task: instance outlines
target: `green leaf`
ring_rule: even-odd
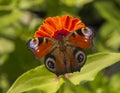
[[[112,93],[119,93],[120,89],[120,74],[119,73],[115,75],[110,79],[109,85],[108,85],[111,92]]]
[[[38,6],[40,6],[42,4],[44,0],[21,0],[19,4],[19,7],[22,9],[27,9],[32,8]]]
[[[79,93],[80,92],[74,84],[70,82],[67,78],[63,77],[63,78],[65,82],[61,87],[58,92],[59,93]]]
[[[88,56],[87,63],[82,69],[80,73],[79,72],[75,72],[74,75],[73,73],[70,79],[71,82],[75,84],[79,84],[81,81],[88,80],[93,80],[97,74],[98,72],[107,67],[119,61],[120,61],[120,53],[99,53],[92,55]]]
[[[103,17],[114,24],[119,25],[120,24],[118,20],[120,20],[120,15],[119,17],[120,13],[119,10],[115,5],[114,3],[109,1],[109,2],[106,0],[104,1],[98,1],[94,3],[94,4],[96,8]]]
[[[119,9],[115,3],[115,2],[106,0],[98,0],[98,1],[94,3],[95,8],[97,9],[100,14],[107,22],[104,23],[100,29],[96,40],[97,40],[96,43],[97,43],[96,45],[98,49],[98,50],[103,51],[119,51],[120,41],[120,21],[117,20],[120,20],[120,16],[119,16],[120,14]],[[119,5],[119,1],[118,3],[116,2]],[[114,0],[116,1],[118,0]]]
[[[13,51],[15,47],[14,43],[10,40],[5,38],[1,38],[0,36],[0,46],[1,44],[0,48],[0,52],[1,54],[5,53],[9,53]]]
[[[97,38],[96,41],[96,46],[94,47],[97,47],[99,51],[119,51],[120,41],[120,27],[117,27],[119,26],[110,22],[106,22],[105,24],[104,22],[104,26],[103,24],[101,28],[100,28],[98,36],[95,38]]]
[[[93,80],[97,74],[98,72],[107,67],[119,61],[120,59],[120,53],[98,53],[96,54],[95,54],[88,56],[88,58],[87,62],[83,68],[82,68],[81,72],[76,72],[72,74],[72,73],[70,74],[71,76],[69,80],[71,81],[71,84],[65,79],[64,79],[63,75],[62,77],[61,75],[59,80],[55,80],[56,76],[47,70],[44,66],[40,66],[25,73],[18,78],[8,91],[7,93],[19,93],[32,90],[38,90],[42,91],[46,93],[51,93],[55,92],[62,86],[64,82],[68,82],[69,83],[64,83],[69,85],[68,86],[68,87],[72,87],[73,89],[69,91],[75,90],[74,89],[72,84],[78,84],[82,81],[87,80]],[[66,91],[68,91],[67,89]]]
[[[40,67],[36,67],[36,68],[29,71],[20,76],[12,86],[7,93],[20,93],[25,91],[34,90],[32,89],[39,90],[43,91],[47,93],[50,92],[48,93],[56,92],[63,82],[62,77],[58,82],[57,79],[55,77],[57,76],[51,73],[43,66],[38,66]]]
[[[94,0],[62,0],[60,1],[68,6],[75,6],[80,7],[93,1]]]
[[[11,11],[11,13],[0,17],[0,22],[3,24],[0,25],[0,29],[1,29],[12,24],[17,21],[21,18],[23,17],[23,13],[18,9],[13,9],[15,10]]]

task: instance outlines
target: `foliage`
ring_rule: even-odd
[[[118,73],[114,75],[111,77],[107,77],[102,74],[98,73],[100,74],[97,74],[97,76],[94,81],[90,81],[85,83],[82,85],[81,85],[77,87],[82,88],[82,92],[85,93],[119,93],[120,87],[119,88],[120,84],[119,81],[120,83],[119,77],[120,79],[120,74]],[[86,91],[88,92],[85,92]]]
[[[120,14],[119,9],[113,2],[103,1],[102,2],[100,1],[96,3],[95,2],[95,7],[98,9],[99,13],[103,16],[106,21],[105,23],[104,21],[104,25],[103,23],[101,29],[100,27],[100,31],[99,33],[100,37],[99,37],[101,41],[97,43],[99,44],[98,45],[99,49],[105,50],[104,49],[108,51],[119,51],[120,45],[120,22],[117,20],[120,20],[120,16],[119,16]],[[118,0],[116,0],[116,3],[120,1]],[[104,41],[104,46],[103,44]]]
[[[42,58],[39,63],[39,61],[35,59],[31,52],[28,50],[26,42],[31,38],[32,38],[34,33],[39,25],[41,24],[43,19],[49,16],[53,16],[65,14],[69,14],[75,17],[75,16],[80,17],[85,24],[93,27],[95,31],[94,41],[93,48],[90,50],[86,51],[89,55],[87,64],[83,67],[82,71],[78,74],[73,74],[70,80],[71,81],[67,80],[62,76],[57,86],[58,91],[56,90],[59,93],[65,91],[63,92],[73,93],[73,90],[77,92],[81,90],[84,93],[90,93],[90,91],[92,91],[91,93],[99,93],[99,91],[103,93],[106,91],[108,92],[105,88],[109,88],[110,86],[115,87],[109,91],[109,93],[118,93],[119,87],[117,82],[119,82],[118,78],[113,79],[111,78],[111,83],[102,83],[100,89],[98,84],[101,82],[104,82],[104,77],[105,76],[99,77],[103,78],[103,79],[99,79],[89,83],[87,83],[87,86],[81,86],[81,83],[77,85],[73,85],[80,82],[80,79],[83,72],[84,76],[86,72],[90,72],[88,70],[94,68],[99,69],[94,75],[93,74],[86,73],[89,75],[93,78],[95,78],[95,75],[102,69],[115,63],[119,61],[120,43],[120,15],[120,0],[53,0],[55,1],[49,0],[0,0],[0,23],[1,21],[0,28],[0,93],[6,93],[6,92],[11,85],[15,87],[20,87],[15,85],[19,80],[23,76],[28,77],[29,74],[32,79],[32,75],[38,75],[37,79],[42,81],[40,84],[46,85],[42,87],[48,86],[50,86],[46,88],[50,88],[54,82],[48,82],[44,80],[51,80],[51,78],[56,76],[54,75],[49,72],[42,66],[35,68],[35,67],[40,65],[44,62]],[[34,88],[34,90],[29,90],[28,93],[40,93],[40,89]],[[39,75],[38,73],[30,74],[30,72],[35,70],[36,71],[40,70]],[[93,52],[99,52],[102,51],[101,55],[100,53],[94,55]],[[95,63],[95,64],[89,67],[89,63],[93,64],[94,63]],[[107,50],[108,54],[107,56],[106,54],[102,52],[106,52]],[[96,65],[95,66],[97,61],[100,66]],[[113,62],[108,65],[105,64],[110,62]],[[39,87],[38,81],[34,84],[37,84]],[[86,77],[85,80],[86,80],[90,79]],[[112,86],[113,83],[116,87]],[[93,60],[96,60],[96,62],[93,62]],[[25,73],[21,76],[19,76],[23,73]],[[43,77],[39,76],[42,74]],[[31,85],[31,79],[29,82],[30,82]],[[88,88],[92,88],[93,89],[88,89]],[[33,77],[34,81],[35,77]],[[90,86],[92,87],[88,87],[88,85]],[[109,78],[106,79],[109,80]],[[22,83],[21,80],[20,83]],[[117,52],[119,53],[114,53]],[[108,57],[103,57],[106,56]],[[116,69],[111,69],[114,70]],[[14,84],[12,83],[15,82]]]
[[[82,72],[77,72],[70,75],[70,79],[69,80],[67,79],[63,76],[61,76],[59,80],[55,80],[55,78],[56,76],[47,70],[46,69],[44,66],[41,66],[31,70],[25,73],[21,76],[18,79],[8,91],[7,93],[14,93],[19,92],[17,93],[24,92],[32,90],[37,90],[35,89],[42,91],[46,93],[53,93],[57,91],[59,88],[62,93],[74,93],[76,91],[75,93],[78,93],[81,91],[74,86],[82,81],[93,80],[97,73],[102,69],[120,60],[120,54],[118,53],[98,53],[100,54],[95,54],[91,56],[88,57],[88,59],[87,63],[83,68],[81,71]],[[60,89],[61,85],[63,85],[62,88],[63,89]],[[69,88],[67,89],[66,90],[66,85]],[[100,58],[103,59],[101,63],[101,61]],[[65,83],[63,86],[64,81]],[[53,85],[55,86],[50,86]],[[65,91],[64,89],[65,87]]]

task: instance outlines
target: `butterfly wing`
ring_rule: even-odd
[[[81,28],[69,34],[66,38],[70,43],[71,45],[79,47],[84,49],[89,48],[91,47],[92,43],[92,39],[93,33],[91,29],[87,27],[83,28]]]
[[[66,50],[65,51],[61,51],[59,48],[55,48],[52,52],[48,53],[45,57],[45,61],[44,61],[46,68],[50,71],[54,73],[58,76],[62,74],[69,73],[73,72],[80,71],[81,67],[85,64],[86,58],[86,56],[84,52],[81,48],[72,46],[66,46]]]
[[[51,38],[47,38],[43,37],[45,38],[39,37],[41,38],[34,38],[29,41],[28,44],[29,49],[32,50],[33,53],[35,54],[36,58],[40,58],[44,56],[52,50],[54,44],[53,43],[54,40],[49,39]]]

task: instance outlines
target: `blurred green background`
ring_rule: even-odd
[[[27,41],[31,38],[33,37],[34,33],[45,18],[50,16],[54,16],[66,14],[69,14],[75,17],[79,17],[86,25],[92,27],[94,30],[94,41],[93,46],[89,54],[102,51],[119,52],[120,52],[120,0],[0,0],[0,93],[6,93],[6,91],[16,79],[19,76],[30,69],[40,65],[43,63],[35,59],[33,54],[29,50],[27,46]],[[113,65],[113,66],[109,67],[102,71],[102,74],[98,74],[98,75],[94,81],[84,83],[83,86],[79,86],[80,90],[81,88],[82,93],[119,93],[120,89],[120,84],[117,82],[120,82],[120,62],[117,62],[119,63]],[[107,90],[110,89],[109,91]]]

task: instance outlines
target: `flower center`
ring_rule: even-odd
[[[59,39],[59,36],[65,37],[71,32],[69,32],[65,30],[59,30],[61,31],[56,31],[54,34],[53,38],[55,39]]]

